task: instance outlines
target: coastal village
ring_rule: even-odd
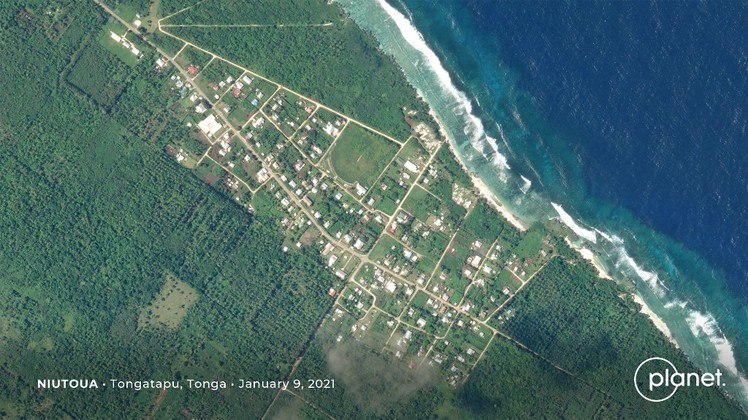
[[[640,255],[628,232],[620,238],[568,197],[552,197],[541,179],[556,168],[534,164],[553,154],[544,138],[523,134],[547,127],[518,108],[532,96],[518,90],[490,109],[475,103],[474,84],[458,83],[461,63],[434,60],[434,37],[399,5],[381,0],[274,2],[223,0],[25,2],[14,0],[5,8],[6,85],[23,87],[7,98],[2,119],[6,208],[3,223],[8,276],[0,327],[4,352],[0,369],[9,380],[0,391],[0,417],[99,417],[106,412],[145,418],[654,418],[703,412],[718,418],[741,418],[739,370],[730,342],[708,312],[693,312],[692,304],[665,309],[693,317],[661,319],[642,301],[674,281]],[[703,368],[715,362],[725,369],[725,381],[678,391],[672,382],[654,390],[651,373],[660,368],[716,376]],[[665,404],[649,404],[644,396],[667,397],[678,394]],[[83,394],[70,388],[101,388]],[[524,146],[543,148],[535,155]]]
[[[154,77],[167,78],[175,109],[187,134],[166,148],[166,154],[255,217],[271,218],[285,234],[284,252],[304,247],[316,247],[337,281],[327,294],[335,302],[323,326],[334,333],[335,341],[357,340],[373,350],[402,360],[413,370],[424,364],[440,369],[447,383],[454,387],[463,384],[496,335],[514,340],[499,329],[512,313],[504,307],[555,256],[551,235],[538,226],[524,231],[506,221],[476,187],[455,158],[431,117],[411,110],[403,111],[412,128],[411,136],[399,140],[184,40],[182,47],[173,57],[159,51],[152,63]],[[149,56],[128,39],[128,30],[109,32],[111,41],[139,60]]]
[[[336,303],[327,322],[338,330],[337,340],[357,339],[407,362],[412,369],[423,363],[441,368],[452,387],[463,383],[488,346],[503,318],[512,315],[501,308],[552,257],[553,247],[544,235],[534,231],[521,238],[520,232],[506,222],[503,233],[488,233],[469,227],[468,219],[501,220],[501,216],[478,194],[467,179],[457,179],[460,169],[444,142],[426,122],[415,124],[412,137],[398,141],[242,68],[227,72],[209,72],[222,58],[211,56],[208,63],[189,62],[186,71],[174,71],[171,77],[185,107],[185,124],[192,128],[192,138],[171,148],[177,161],[251,213],[268,213],[276,217],[287,239],[283,251],[317,244],[329,268],[340,281],[328,294]],[[387,150],[383,167],[356,163],[378,153],[377,148]],[[359,143],[345,135],[359,132],[370,141]],[[187,45],[180,54],[197,47]],[[170,71],[158,62],[159,71]]]

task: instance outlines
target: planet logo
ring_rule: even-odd
[[[671,398],[682,387],[703,387],[724,386],[722,379],[722,372],[718,369],[713,373],[688,372],[688,373],[679,372],[673,363],[663,357],[652,357],[640,363],[634,374],[634,383],[637,393],[645,400],[656,403],[663,402]]]

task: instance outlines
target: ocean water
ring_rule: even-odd
[[[742,2],[659,3],[631,2],[592,3],[449,0],[338,0],[354,20],[376,37],[439,117],[462,162],[478,175],[513,213],[526,222],[558,218],[576,233],[575,245],[595,251],[613,277],[634,283],[638,293],[666,323],[683,351],[703,370],[720,368],[731,376],[727,390],[748,408],[748,252],[748,114],[748,31],[744,30],[748,7]]]

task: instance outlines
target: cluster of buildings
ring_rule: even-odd
[[[142,52],[135,46],[135,44],[128,40],[125,35],[119,35],[112,31],[110,31],[110,37],[116,42],[122,45],[126,49],[132,53],[136,58],[140,58],[142,56]]]

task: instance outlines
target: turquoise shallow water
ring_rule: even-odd
[[[590,191],[590,180],[585,178],[584,160],[555,129],[551,119],[539,112],[536,98],[522,89],[518,74],[502,68],[501,61],[476,47],[472,54],[456,57],[449,49],[465,48],[474,34],[453,17],[445,23],[417,29],[408,18],[389,5],[378,0],[355,1],[345,0],[340,2],[360,27],[372,32],[384,49],[394,57],[408,78],[436,113],[463,163],[480,177],[510,210],[525,222],[559,218],[577,233],[576,244],[594,251],[615,278],[635,283],[639,294],[666,323],[684,352],[702,369],[713,371],[717,367],[730,372],[729,392],[748,407],[748,395],[743,366],[748,366],[747,339],[748,313],[743,301],[727,285],[723,271],[712,268],[704,258],[650,227],[619,203],[605,198],[599,198]],[[438,21],[438,10],[429,9],[431,20]],[[466,65],[458,60],[470,60],[481,65]],[[416,25],[423,21],[413,16]]]

